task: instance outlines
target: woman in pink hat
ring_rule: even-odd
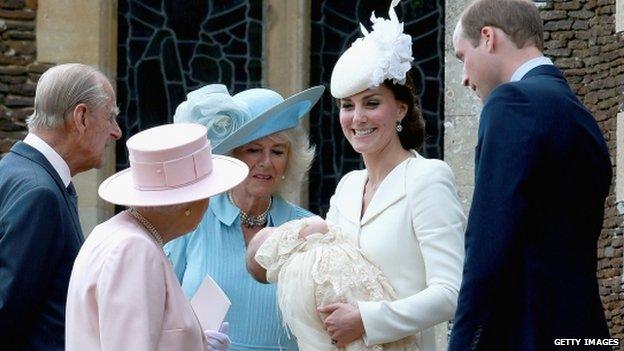
[[[226,335],[212,331],[203,331],[171,268],[162,248],[164,244],[192,230],[197,226],[208,206],[208,198],[234,187],[246,177],[248,169],[244,163],[229,157],[212,155],[210,142],[206,137],[206,128],[197,124],[178,124],[155,127],[141,132],[128,139],[130,168],[115,174],[103,182],[99,188],[99,196],[110,203],[127,206],[129,208],[96,227],[87,238],[76,259],[69,284],[66,317],[66,350],[178,350],[182,351],[227,350],[229,341]]]

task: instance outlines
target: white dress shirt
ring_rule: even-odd
[[[520,81],[529,71],[538,66],[545,65],[553,65],[553,63],[548,57],[542,56],[530,60],[526,62],[516,69],[511,77],[510,82]]]
[[[34,134],[29,132],[23,141],[23,142],[29,145],[34,148],[38,151],[42,153],[44,157],[48,160],[60,177],[65,187],[68,186],[72,179],[69,167],[65,160],[50,146],[43,140]]]

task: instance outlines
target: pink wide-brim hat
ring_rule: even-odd
[[[249,170],[245,163],[232,157],[212,155],[210,140],[206,137],[207,129],[200,124],[188,123],[163,125],[145,130],[129,138],[126,144],[129,152],[130,167],[111,176],[100,185],[98,192],[99,196],[106,201],[120,205],[145,207],[175,205],[200,200],[226,191],[236,186],[247,177]]]

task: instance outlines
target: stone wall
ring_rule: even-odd
[[[37,0],[0,0],[0,156],[6,153],[16,141],[22,139],[26,134],[25,118],[32,112],[33,100],[37,81],[39,77],[50,65],[36,62],[35,22],[37,5]]]
[[[554,0],[542,7],[542,17],[545,22],[545,52],[563,72],[570,84],[581,100],[592,112],[603,132],[612,157],[613,170],[615,176],[616,148],[616,129],[617,113],[621,111],[624,100],[623,90],[624,84],[624,42],[621,34],[615,35],[615,0]],[[624,294],[622,290],[622,272],[623,242],[622,229],[623,217],[619,215],[615,205],[615,190],[613,184],[611,193],[606,202],[604,227],[599,240],[598,249],[598,274],[601,294],[612,337],[624,338],[624,322],[621,317],[624,310]]]

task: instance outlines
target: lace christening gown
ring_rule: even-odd
[[[318,312],[316,308],[338,302],[345,302],[356,306],[357,301],[395,300],[395,292],[381,272],[356,246],[347,235],[342,233],[339,227],[330,225],[329,232],[325,234],[313,234],[303,239],[299,239],[299,232],[305,225],[304,220],[295,220],[286,223],[276,229],[266,240],[257,252],[255,258],[257,262],[267,270],[267,281],[274,283],[279,282],[277,290],[278,304],[283,316],[283,320],[295,336],[301,351],[339,350],[336,346],[332,345],[330,336],[325,330],[323,321],[328,316]],[[391,343],[367,346],[361,337],[346,346],[346,351],[373,350],[377,351],[386,350],[418,350],[415,337],[411,336]]]

